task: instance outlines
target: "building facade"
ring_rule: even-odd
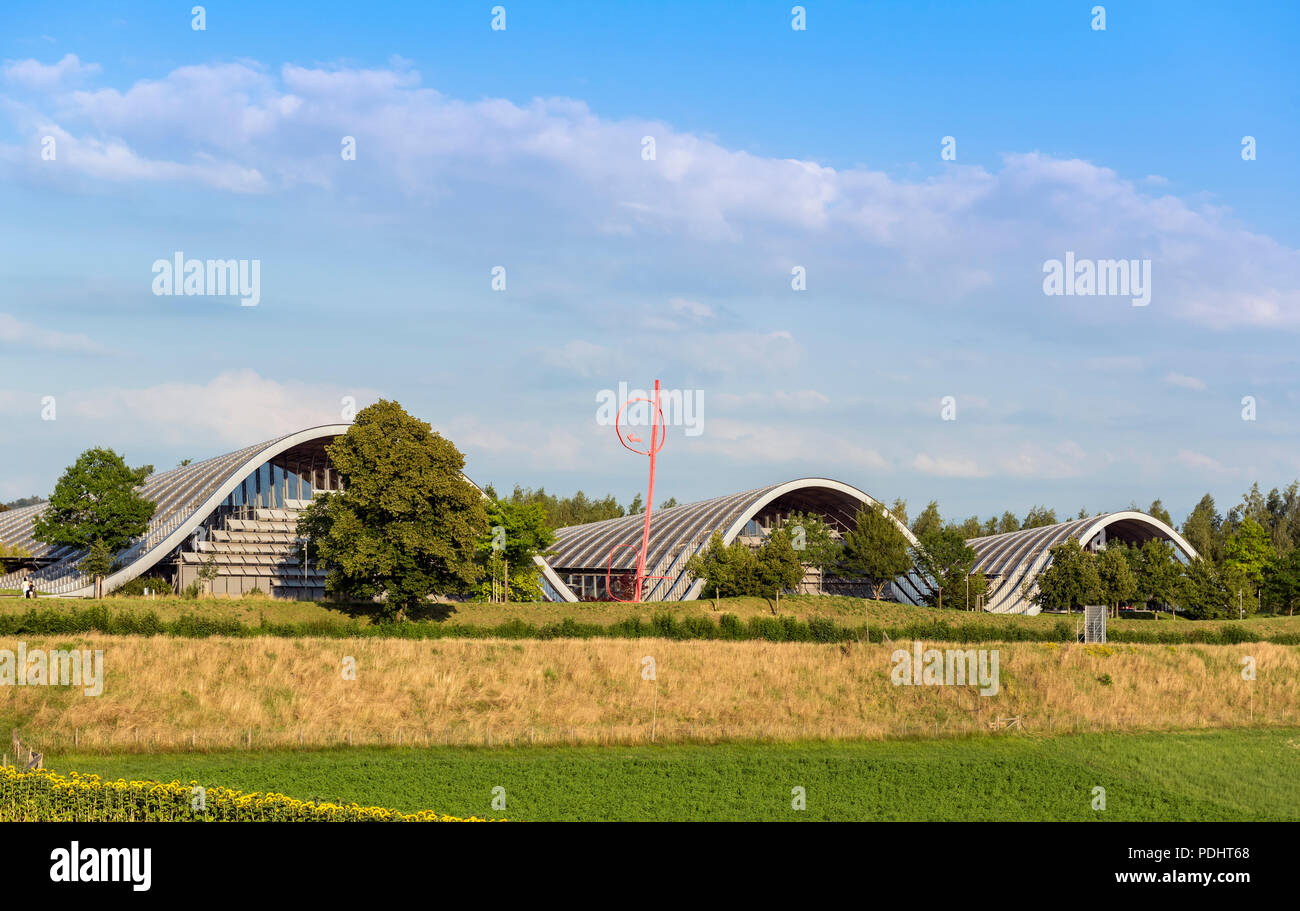
[[[122,553],[105,583],[106,592],[143,575],[179,592],[197,581],[212,594],[237,596],[259,591],[275,597],[315,600],[324,596],[326,568],[312,563],[296,530],[299,514],[318,493],[340,489],[340,481],[325,448],[350,425],[330,424],[303,430],[216,457],[149,476],[141,492],[158,506],[146,532]],[[699,598],[705,583],[685,571],[688,559],[706,548],[714,532],[725,541],[757,546],[795,513],[817,515],[839,536],[853,529],[861,507],[884,508],[866,492],[840,481],[814,476],[655,511],[646,553],[644,601],[679,601]],[[1036,578],[1050,562],[1050,549],[1073,536],[1094,552],[1114,541],[1137,544],[1153,539],[1169,541],[1182,561],[1196,558],[1195,550],[1167,524],[1143,513],[1126,511],[967,541],[977,554],[976,568],[990,579],[984,610],[1003,613],[1037,613],[1029,598]],[[631,599],[644,524],[643,514],[559,529],[552,552],[536,560],[544,596],[554,601]],[[93,583],[77,569],[83,553],[42,544],[31,537],[33,522],[45,507],[41,504],[0,513],[0,543],[30,555],[0,578],[0,588],[14,588],[30,577],[44,595],[91,597]],[[887,584],[885,597],[905,603],[923,603],[932,590],[932,582],[914,569]],[[865,581],[822,576],[822,567],[807,566],[802,590],[867,595]],[[911,531],[891,515],[912,548],[918,545]]]

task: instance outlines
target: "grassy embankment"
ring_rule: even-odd
[[[0,729],[15,727],[47,753],[70,748],[136,751],[382,744],[627,743],[752,740],[870,739],[988,733],[1016,717],[1023,730],[1039,732],[1172,729],[1300,724],[1300,647],[1257,643],[1233,645],[1108,645],[1016,643],[998,645],[999,691],[982,697],[970,686],[895,686],[890,678],[894,645],[602,639],[502,640],[321,639],[120,637],[80,635],[24,639],[27,648],[103,648],[106,673],[102,696],[90,697],[71,687],[12,687],[0,711]],[[1257,662],[1258,680],[1243,681],[1241,661],[1247,655]],[[657,681],[642,679],[643,657],[655,658]],[[0,636],[0,648],[16,649],[17,641]],[[355,679],[344,679],[349,663],[355,662]]]

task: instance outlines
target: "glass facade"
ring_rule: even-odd
[[[580,601],[594,601],[631,600],[635,592],[634,574],[624,572],[608,575],[602,573],[570,573],[563,577],[565,582]],[[609,592],[612,586],[613,595]]]
[[[311,500],[315,492],[337,490],[341,487],[337,473],[332,468],[323,454],[304,453],[296,454],[292,450],[265,463],[247,477],[224,502],[225,507],[298,508]]]

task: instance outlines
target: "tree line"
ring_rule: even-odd
[[[580,491],[568,498],[518,486],[503,498],[490,485],[483,496],[463,475],[464,457],[454,445],[394,402],[381,401],[359,412],[353,425],[327,447],[343,489],[319,493],[300,517],[298,533],[308,541],[308,556],[328,566],[327,591],[346,598],[380,598],[398,613],[437,595],[530,601],[541,597],[541,581],[534,559],[555,544],[555,528],[643,513],[641,496],[623,506],[611,494],[597,500]],[[1202,557],[1184,566],[1164,541],[1129,547],[1114,543],[1095,556],[1072,541],[1060,546],[1031,596],[1043,607],[1073,607],[1088,603],[1178,606],[1192,617],[1220,617],[1261,609],[1292,613],[1300,596],[1300,482],[1263,494],[1257,483],[1223,516],[1208,493],[1193,508],[1180,531]],[[864,581],[879,598],[889,582],[915,568],[930,581],[929,602],[950,607],[977,606],[989,581],[973,568],[977,557],[967,539],[1057,523],[1056,510],[1036,505],[1021,518],[1008,511],[986,520],[945,521],[933,500],[908,524],[907,503],[897,499],[890,508],[864,504],[852,529],[835,533],[819,515],[786,516],[756,549],[738,541],[727,547],[718,534],[687,564],[711,595],[775,594],[799,586],[806,566],[817,566],[823,576]],[[131,467],[112,449],[94,448],[84,452],[60,479],[32,530],[35,540],[85,551],[81,571],[99,578],[111,572],[118,554],[145,531],[156,507],[137,490],[153,466]],[[1145,512],[1172,525],[1168,512],[1158,499]],[[915,545],[901,532],[904,524],[914,533]]]
[[[1288,487],[1262,492],[1257,481],[1226,514],[1219,514],[1213,495],[1204,494],[1178,530],[1199,556],[1188,564],[1179,560],[1171,543],[1151,540],[1137,546],[1111,541],[1095,555],[1073,540],[1053,548],[1051,564],[1023,593],[1043,608],[1072,609],[1088,604],[1135,605],[1156,609],[1177,609],[1194,618],[1219,618],[1253,614],[1261,610],[1291,614],[1300,601],[1300,482],[1294,480]],[[982,521],[975,516],[949,525],[968,538],[1057,524],[1056,510],[1034,505],[1022,521],[1010,512]],[[933,500],[910,525],[918,536],[945,524]],[[1174,521],[1160,498],[1144,509],[1131,502],[1128,509],[1144,512],[1176,529]],[[906,504],[897,500],[893,511],[906,521]],[[1082,508],[1074,518],[1085,519],[1090,514]]]
[[[542,509],[547,526],[555,529],[645,513],[644,499],[639,492],[627,505],[620,505],[611,493],[600,499],[590,497],[581,490],[567,497],[550,494],[542,487],[535,490],[516,485],[508,497],[500,498],[491,484],[484,490],[492,499],[507,502],[513,505],[537,505]],[[676,498],[670,498],[659,504],[658,509],[667,509],[678,505]]]
[[[852,528],[837,533],[819,515],[798,513],[783,517],[756,550],[740,538],[727,545],[716,531],[703,551],[688,561],[687,570],[705,581],[704,592],[707,596],[738,595],[779,596],[780,591],[796,587],[804,577],[804,566],[817,567],[820,577],[866,583],[878,600],[889,583],[915,568],[932,583],[923,587],[927,602],[939,606],[975,606],[987,590],[987,580],[981,572],[973,571],[977,553],[967,543],[958,527],[941,523],[922,525],[914,546],[901,529],[902,518],[880,505],[862,504]]]

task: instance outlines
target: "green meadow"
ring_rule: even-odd
[[[839,743],[684,745],[633,747],[366,749],[117,756],[63,755],[48,764],[59,772],[91,772],[112,778],[194,781],[252,791],[276,791],[301,799],[327,800],[523,821],[564,820],[1042,820],[1093,821],[1300,820],[1300,729],[1242,729],[1150,734],[1113,733],[1047,737],[1013,735],[966,739]],[[494,788],[504,788],[506,810],[492,810]],[[806,795],[806,810],[792,809],[796,787]],[[1097,787],[1105,788],[1105,810],[1092,808]]]

